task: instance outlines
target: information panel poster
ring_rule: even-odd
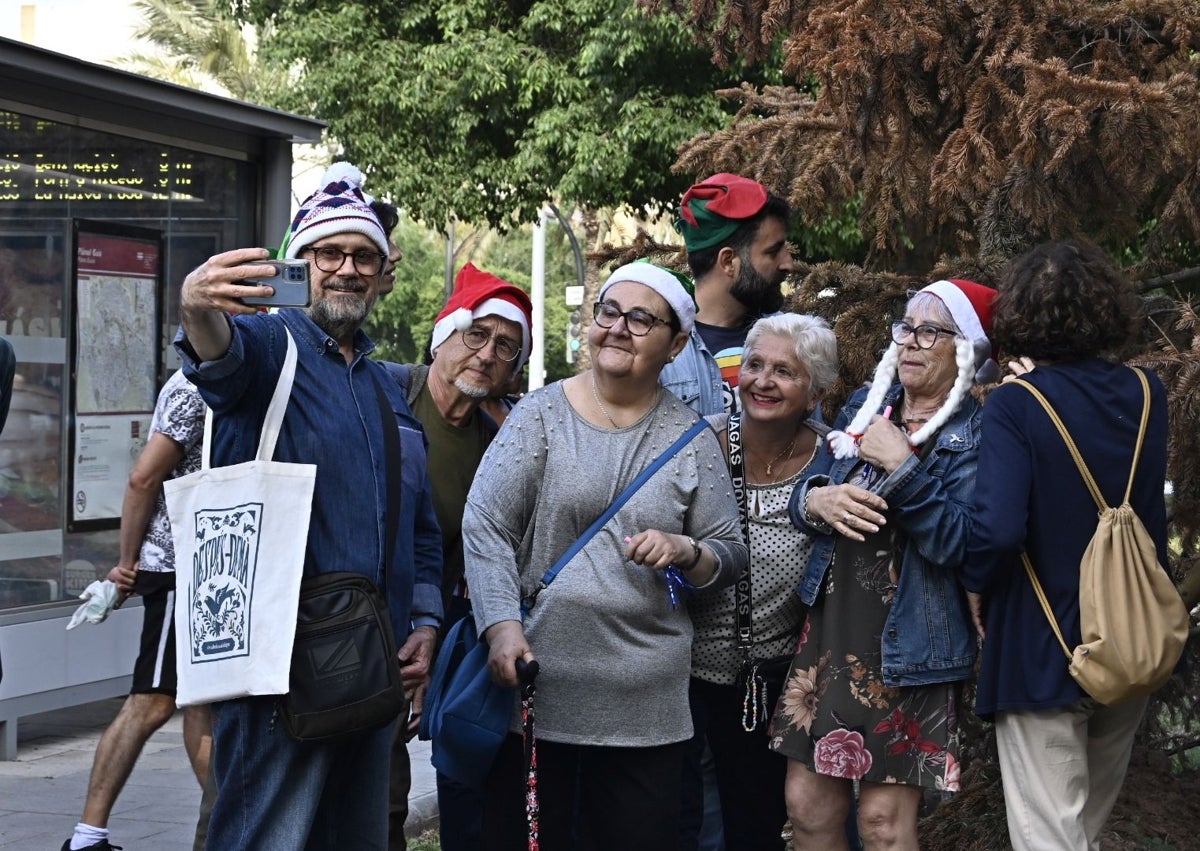
[[[77,222],[76,230],[72,401],[74,427],[69,475],[70,489],[70,531],[118,527],[126,483],[133,464],[146,443],[157,392],[160,356],[162,239],[158,231],[109,224]]]

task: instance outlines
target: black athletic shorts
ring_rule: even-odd
[[[144,617],[139,653],[134,670],[131,693],[157,693],[175,696],[177,687],[176,649],[174,624],[175,572],[147,572],[139,571],[135,583],[135,592],[143,597]]]

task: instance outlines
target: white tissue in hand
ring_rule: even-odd
[[[110,580],[97,580],[90,583],[79,596],[85,602],[74,612],[66,627],[69,631],[84,621],[96,624],[103,622],[117,602],[119,593],[117,586]]]

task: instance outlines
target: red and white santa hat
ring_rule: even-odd
[[[480,270],[471,263],[467,263],[458,273],[453,293],[436,319],[432,335],[431,354],[455,331],[467,331],[476,319],[493,316],[516,322],[522,329],[521,353],[514,365],[514,370],[519,370],[528,359],[531,349],[532,304],[528,295],[518,287],[494,275]]]
[[[923,427],[908,437],[913,447],[920,446],[956,412],[975,383],[991,383],[999,379],[1000,370],[995,358],[997,354],[989,338],[992,324],[992,304],[997,292],[991,288],[965,279],[950,279],[930,283],[916,294],[932,294],[946,306],[958,330],[954,338],[958,376],[942,406]],[[857,457],[858,441],[874,415],[878,413],[896,375],[900,346],[893,342],[878,365],[866,401],[844,431],[831,431],[827,437],[828,445],[837,458]]]

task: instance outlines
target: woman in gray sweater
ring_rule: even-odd
[[[642,486],[539,595],[523,623],[520,609],[546,571],[634,478],[696,421],[696,415],[658,385],[659,370],[686,344],[696,308],[690,295],[676,275],[645,262],[618,268],[601,290],[588,338],[592,370],[529,394],[513,411],[482,461],[469,495],[463,522],[466,570],[477,626],[489,643],[492,677],[504,685],[516,685],[515,660],[539,660],[537,725],[541,848],[550,851],[571,847],[573,831],[595,847],[650,851],[672,846],[677,838],[683,753],[691,731],[687,694],[693,632],[681,591],[671,595],[665,570],[671,566],[700,593],[732,583],[748,559],[722,451],[712,431],[703,431]],[[485,785],[485,849],[525,848],[525,779],[519,720],[515,709],[512,730]]]

